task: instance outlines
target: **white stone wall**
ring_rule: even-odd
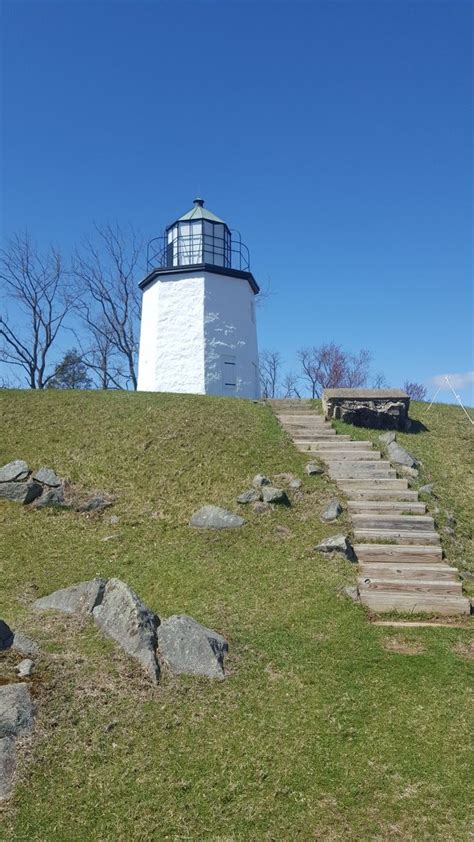
[[[205,390],[204,359],[204,277],[200,276],[161,276],[143,292],[138,375],[138,391],[159,391],[203,394]]]
[[[230,276],[207,272],[197,276],[161,275],[143,292],[138,379],[138,390],[143,391],[162,391],[234,396],[257,399],[260,395],[258,372],[258,356],[254,294],[247,280]]]

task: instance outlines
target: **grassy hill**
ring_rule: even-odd
[[[22,457],[35,467],[45,464],[84,488],[114,494],[116,505],[100,517],[0,503],[0,617],[37,638],[46,652],[34,681],[39,710],[35,738],[22,759],[17,790],[1,818],[1,838],[19,840],[290,839],[467,840],[471,763],[472,671],[469,617],[461,627],[406,630],[404,634],[370,624],[363,609],[340,596],[338,588],[356,579],[350,564],[317,556],[312,548],[320,539],[340,529],[322,525],[317,514],[336,489],[323,477],[304,477],[305,458],[295,450],[266,406],[238,400],[147,394],[0,391],[0,463]],[[224,634],[230,643],[229,676],[223,683],[165,675],[158,689],[89,622],[30,613],[33,598],[95,575],[122,577],[162,617],[184,612]],[[427,423],[431,431],[409,436],[409,448],[424,460],[423,476],[436,482],[441,518],[448,509],[457,517],[456,551],[467,566],[473,546],[469,531],[467,434],[456,407],[435,407]],[[241,530],[219,533],[188,529],[189,517],[198,506],[211,502],[237,511],[235,499],[258,471],[270,474],[290,471],[304,478],[304,495],[289,509],[277,509],[269,515],[246,514],[249,523]]]

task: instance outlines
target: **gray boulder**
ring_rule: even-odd
[[[92,612],[95,607],[101,602],[106,584],[106,580],[98,577],[94,579],[78,583],[63,589],[58,590],[44,597],[37,599],[33,604],[33,608],[37,610],[46,610],[50,609],[70,614],[74,613],[79,614],[87,614]]]
[[[257,514],[264,514],[269,513],[272,509],[271,504],[266,502],[260,501],[256,501],[251,506],[252,510]]]
[[[404,466],[410,468],[416,468],[419,463],[414,456],[413,456],[404,448],[395,441],[393,441],[388,445],[387,449],[390,461],[394,464]]]
[[[158,682],[160,671],[156,657],[157,635],[157,628],[160,622],[159,618],[142,602],[136,594],[126,583],[114,578],[108,581],[104,590],[102,602],[93,609],[93,617],[100,629],[109,637],[118,643],[126,653],[138,661],[154,682]]]
[[[395,441],[396,439],[396,433],[393,431],[388,431],[378,436],[379,440],[379,441],[387,445],[388,445]]]
[[[29,677],[32,673],[34,669],[34,662],[31,658],[26,658],[21,661],[17,666],[15,670],[20,678]]]
[[[228,650],[228,645],[225,639],[218,633],[205,627],[189,616],[183,615],[174,615],[162,623],[159,627],[157,633],[159,654],[173,673],[199,675],[220,679],[224,679],[224,656]]]
[[[9,649],[12,645],[14,640],[14,633],[11,629],[6,622],[0,619],[0,651]]]
[[[15,481],[20,481],[26,479],[29,473],[29,468],[27,464],[24,460],[14,460],[0,468],[0,483]]]
[[[0,738],[0,802],[11,795],[13,787],[13,780],[16,768],[16,751],[14,738],[10,737]]]
[[[324,469],[321,466],[314,462],[312,462],[307,464],[305,469],[307,474],[310,476],[322,474],[324,473]]]
[[[271,483],[270,479],[264,475],[258,474],[253,478],[252,483],[254,487],[259,489],[266,485],[270,485]]]
[[[112,506],[112,501],[108,500],[100,495],[96,495],[91,498],[87,501],[81,505],[77,507],[77,511],[82,513],[93,512],[101,511],[108,507]]]
[[[261,499],[261,492],[256,489],[251,489],[244,492],[237,497],[237,501],[241,504],[246,504],[251,503],[257,501]]]
[[[24,504],[28,504],[41,495],[43,488],[38,482],[23,482],[13,481],[9,482],[5,481],[0,483],[0,499],[6,499]]]
[[[286,493],[283,489],[276,488],[272,486],[263,486],[262,489],[263,502],[268,503],[273,503],[285,505],[289,505],[290,502]]]
[[[290,481],[289,485],[290,489],[295,490],[299,490],[302,486],[302,482],[300,479],[296,478]]]
[[[337,498],[333,498],[329,503],[326,508],[321,515],[321,519],[326,522],[334,521],[343,511],[341,504]]]
[[[28,684],[22,683],[0,685],[0,738],[9,737],[14,737],[25,734],[30,732],[33,726],[35,710],[31,698]]]
[[[37,643],[32,640],[21,632],[16,631],[13,638],[12,649],[26,656],[36,656],[40,654],[40,649]]]
[[[36,508],[42,508],[58,506],[62,507],[65,506],[64,497],[64,491],[61,485],[60,487],[53,488],[45,492],[33,502],[33,506]]]
[[[355,584],[350,586],[346,586],[342,588],[342,593],[348,598],[355,602],[360,602],[360,597],[358,588]]]
[[[39,470],[33,473],[33,479],[43,484],[47,485],[51,487],[57,487],[61,485],[61,480],[51,468],[47,467],[41,467]]]
[[[424,493],[428,495],[432,495],[433,493],[434,485],[432,484],[428,484],[421,486],[419,489],[419,493]]]
[[[241,517],[230,512],[220,507],[211,505],[206,505],[193,514],[190,521],[190,526],[196,528],[201,528],[224,529],[241,527],[245,524],[245,520]]]
[[[326,554],[336,552],[341,554],[350,560],[353,560],[354,554],[352,546],[349,540],[346,536],[340,534],[327,538],[313,548],[318,552]]]

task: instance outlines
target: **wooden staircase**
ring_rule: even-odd
[[[327,465],[328,473],[348,498],[347,506],[352,520],[354,537],[354,550],[359,564],[358,587],[361,602],[376,613],[392,612],[433,613],[447,615],[470,614],[470,601],[463,594],[457,569],[444,562],[439,536],[432,517],[427,514],[425,504],[419,501],[417,492],[408,488],[407,479],[397,477],[395,470],[368,441],[352,441],[349,435],[337,435],[333,427],[307,403],[306,401],[272,401],[273,408],[281,424],[291,436],[296,446],[310,457],[316,456]]]

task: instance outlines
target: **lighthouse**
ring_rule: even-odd
[[[254,399],[260,397],[255,301],[259,288],[250,270],[249,252],[238,232],[230,229],[224,221],[205,208],[202,198],[196,198],[191,209],[166,228],[164,235],[149,242],[147,258],[147,277],[139,284],[143,294],[138,369],[138,390],[228,396]]]

